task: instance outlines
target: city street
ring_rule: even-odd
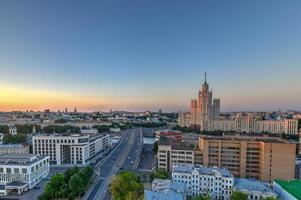
[[[109,185],[113,176],[121,170],[125,170],[136,169],[138,168],[139,161],[143,145],[142,136],[142,128],[136,128],[134,129],[130,129],[126,130],[119,144],[115,148],[101,163],[99,167],[99,173],[100,173],[95,182],[90,189],[83,198],[85,200],[97,200],[110,199],[110,195],[108,191],[109,189]]]

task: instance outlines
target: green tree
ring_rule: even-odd
[[[69,187],[70,191],[74,196],[79,198],[80,200],[81,195],[84,193],[85,189],[84,183],[82,177],[81,177],[77,174],[76,174],[72,176],[69,181]]]
[[[142,200],[143,198],[144,189],[142,184],[138,178],[134,173],[126,171],[124,171],[117,175],[118,176],[113,177],[110,187],[110,191],[114,200]]]
[[[91,179],[93,175],[93,169],[91,167],[87,166],[88,167],[83,168],[79,174],[82,178],[83,180],[83,184],[84,182],[85,188],[89,183],[89,182]]]
[[[248,200],[248,195],[242,192],[238,191],[233,191],[233,192],[230,197],[230,200]]]
[[[156,173],[151,174],[151,180],[156,179],[154,178],[163,179],[168,179],[169,177],[169,173],[167,171],[163,170],[159,170],[155,172]]]
[[[153,148],[153,152],[157,154],[158,150],[158,141],[156,141],[155,143],[154,141]]]
[[[3,143],[6,144],[18,144],[22,143],[25,144],[26,142],[27,136],[24,134],[20,134],[18,133],[17,135],[5,134],[3,137]]]
[[[69,183],[69,179],[74,175],[78,173],[79,173],[80,169],[78,167],[74,167],[72,168],[71,168],[65,171],[64,173],[64,177],[65,183]]]
[[[65,184],[64,175],[60,173],[54,175],[48,183],[45,188],[45,192],[44,190],[46,196],[51,199],[54,198],[61,198],[65,196],[65,190],[66,192]]]
[[[201,195],[193,197],[192,200],[211,200],[211,198],[209,194],[208,194],[201,196]]]

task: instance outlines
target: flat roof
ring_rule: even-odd
[[[233,176],[228,170],[220,168],[214,167],[206,167],[200,166],[196,167],[192,165],[183,165],[177,164],[179,165],[174,165],[172,169],[172,172],[177,172],[190,173],[194,170],[200,171],[199,172],[200,174],[207,175],[216,175],[214,174],[219,173],[224,177],[233,177]]]
[[[287,181],[281,180],[274,180],[280,187],[281,185],[281,188],[293,196],[297,199],[301,199],[301,180],[294,179],[292,180]]]
[[[8,153],[4,154],[0,154],[0,165],[30,165],[48,156],[45,155],[41,155],[29,154],[19,154]]]
[[[200,138],[202,138],[210,140],[215,140],[232,141],[236,140],[239,141],[243,140],[252,141],[266,142],[273,143],[287,143],[287,144],[291,143],[283,139],[276,137],[256,136],[258,135],[251,136],[249,135],[241,135],[235,134],[237,135],[227,135],[221,136],[205,135],[201,135]]]
[[[0,148],[22,148],[25,147],[21,144],[0,144]]]

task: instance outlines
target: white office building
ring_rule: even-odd
[[[212,199],[222,200],[226,200],[230,199],[230,195],[231,195],[234,184],[234,178],[232,174],[228,170],[216,168],[215,167],[211,168],[207,167],[197,167],[190,165],[174,165],[172,171],[172,180],[177,182],[181,182],[186,184],[186,190],[189,195],[196,196],[201,195],[205,195],[209,194]]]
[[[49,156],[39,156],[31,154],[1,154],[0,157],[0,195],[5,195],[13,190],[17,190],[19,195],[22,192],[32,188],[44,178],[48,175],[49,171]]]
[[[51,164],[60,165],[66,164],[73,165],[84,165],[88,164],[90,159],[92,158],[98,153],[108,148],[110,144],[109,141],[109,135],[99,134],[69,134],[44,134],[33,136],[33,154],[45,155],[49,156]]]

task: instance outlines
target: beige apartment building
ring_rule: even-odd
[[[206,166],[216,166],[220,168],[226,168],[237,177],[248,178],[254,178],[265,181],[271,181],[274,179],[281,179],[288,180],[294,178],[295,166],[295,152],[296,148],[295,144],[284,141],[278,138],[256,137],[255,137],[237,135],[233,136],[220,137],[214,136],[203,136],[199,138],[199,148],[202,153],[202,164]]]
[[[185,146],[177,145],[172,145],[166,144],[164,145],[159,145],[158,148],[158,169],[162,170],[169,171],[171,170],[173,165],[179,164],[183,164],[194,165],[195,163],[195,152],[194,148]]]

